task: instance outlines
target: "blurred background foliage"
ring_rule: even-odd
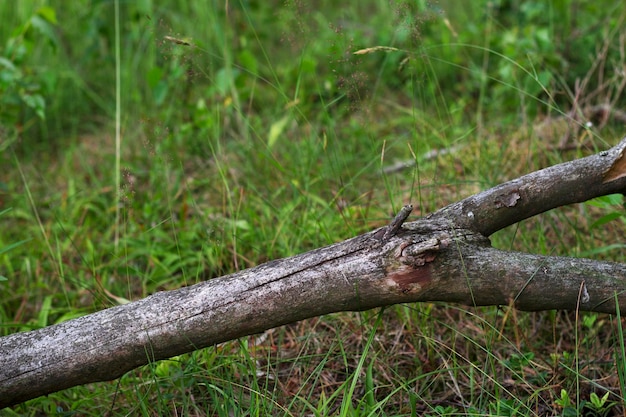
[[[211,129],[213,104],[229,100],[242,107],[232,112],[260,113],[277,111],[292,100],[298,100],[298,111],[308,115],[319,101],[331,102],[347,95],[375,94],[378,89],[391,90],[409,99],[417,96],[416,105],[460,107],[465,117],[477,117],[477,109],[464,107],[480,105],[481,116],[518,117],[522,108],[534,114],[568,107],[579,92],[611,94],[605,84],[619,78],[620,40],[623,15],[620,2],[601,4],[589,1],[490,1],[461,6],[452,1],[428,2],[415,1],[369,2],[344,8],[326,0],[309,5],[304,2],[167,2],[142,1],[121,3],[122,105],[127,120],[155,114],[164,122],[182,119],[186,122],[176,127],[183,132]],[[113,1],[95,0],[68,4],[40,1],[22,2],[2,9],[8,21],[16,24],[2,26],[1,123],[11,134],[26,133],[36,142],[55,142],[101,126],[114,115],[115,43]],[[364,56],[352,56],[351,51],[379,45],[398,49]],[[186,49],[169,38],[189,41]],[[603,55],[603,65],[597,65],[599,55]]]

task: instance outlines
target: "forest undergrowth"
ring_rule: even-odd
[[[513,1],[440,2],[371,0],[342,6],[330,1],[234,2],[172,0],[163,2],[76,1],[69,3],[38,1],[0,4],[0,43],[0,200],[0,335],[40,328],[104,309],[337,242],[386,224],[403,204],[413,203],[415,216],[422,216],[462,198],[537,169],[595,153],[613,145],[625,135],[626,13],[621,3]],[[330,315],[307,320],[141,367],[114,381],[76,387],[0,411],[2,415],[288,416],[625,415],[626,354],[620,315],[560,311],[520,312],[509,306],[479,307],[425,303]],[[613,195],[575,206],[559,208],[491,235],[495,247],[533,253],[623,261],[626,255],[624,198]]]

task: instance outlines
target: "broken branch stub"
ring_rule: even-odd
[[[626,176],[626,155],[624,151],[625,145],[618,149],[618,154],[610,167],[603,175],[603,183],[608,183],[624,177]],[[601,155],[605,155],[602,152]],[[607,156],[609,156],[607,152]]]

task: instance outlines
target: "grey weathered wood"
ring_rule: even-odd
[[[624,178],[626,171],[626,138],[609,150],[591,156],[545,168],[500,185],[448,206],[438,211],[436,217],[452,221],[456,226],[473,230],[486,236],[515,223],[557,207],[586,201],[593,198],[614,193],[626,193]]]
[[[622,310],[626,310],[626,265],[582,259],[543,256],[498,250],[491,247],[487,236],[504,227],[558,206],[584,201],[601,195],[626,192],[626,139],[609,151],[542,170],[501,185],[446,207],[422,219],[400,226],[411,210],[406,206],[389,226],[342,242],[293,257],[274,261],[237,273],[173,291],[156,293],[144,299],[39,330],[0,337],[0,408],[80,384],[114,379],[141,365],[292,322],[333,312],[362,310],[399,303],[427,301],[445,301],[476,305],[512,305],[523,310],[569,309],[615,312],[616,302]]]

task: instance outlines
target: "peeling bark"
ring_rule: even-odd
[[[157,293],[142,300],[41,329],[0,338],[0,408],[80,384],[114,379],[139,366],[288,323],[333,312],[364,310],[398,303],[444,301],[475,305],[511,305],[524,310],[566,309],[614,312],[617,307],[626,310],[626,265],[582,259],[543,256],[498,250],[491,247],[488,238],[493,232],[532,216],[559,206],[580,202],[602,195],[626,192],[625,157],[626,139],[609,151],[535,172],[460,201],[417,221],[403,224],[412,209],[406,206],[388,226],[342,242],[289,258],[273,261],[244,271],[173,291]]]
[[[621,148],[618,157],[614,161],[609,169],[603,176],[603,183],[607,183],[622,178],[626,175],[626,157],[624,154],[624,148]]]

